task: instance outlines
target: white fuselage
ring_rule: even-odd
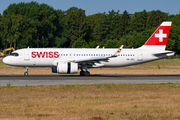
[[[19,66],[24,67],[52,67],[57,66],[57,62],[60,61],[65,61],[67,62],[82,59],[88,59],[92,58],[105,56],[106,57],[111,56],[118,50],[116,49],[103,49],[99,48],[99,49],[90,48],[88,49],[84,48],[78,49],[80,48],[28,48],[26,49],[20,49],[13,52],[14,53],[18,53],[18,55],[16,56],[8,56],[4,58],[3,62],[9,65]],[[117,57],[110,58],[107,60],[100,61],[95,67],[120,67],[133,65],[164,58],[175,54],[174,53],[161,55],[162,56],[153,55],[153,53],[157,52],[157,49],[154,50],[150,49],[126,49],[124,48],[121,52],[117,54]],[[100,64],[100,66],[97,65]]]

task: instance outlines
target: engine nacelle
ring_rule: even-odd
[[[78,71],[78,63],[74,63],[62,62],[58,62],[57,65],[57,67],[51,67],[53,73],[58,73],[62,74],[69,73],[77,73]]]

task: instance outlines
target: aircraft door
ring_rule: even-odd
[[[138,57],[137,61],[143,61],[143,52],[140,50],[138,50]]]
[[[29,50],[25,50],[24,53],[24,60],[30,60],[30,57]]]

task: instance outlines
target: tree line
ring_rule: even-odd
[[[85,10],[76,7],[72,7],[65,11],[61,10],[56,10],[52,7],[46,4],[39,4],[36,2],[24,3],[23,2],[16,4],[10,4],[6,10],[5,9],[2,16],[0,13],[0,48],[4,48],[13,47],[16,49],[25,48],[28,46],[34,48],[58,47],[65,48],[83,48],[81,47],[89,48],[93,48],[100,44],[100,47],[113,48],[118,48],[121,44],[128,48],[132,47],[136,48],[142,46],[160,24],[164,21],[173,21],[166,49],[173,50],[180,54],[180,14],[174,15],[170,15],[159,10],[155,10],[147,12],[146,10],[132,14],[129,14],[126,10],[120,15],[120,11],[116,11],[112,10],[107,13],[99,13],[87,16],[85,14]]]

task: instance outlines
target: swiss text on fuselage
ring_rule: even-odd
[[[48,52],[38,52],[34,51],[31,53],[31,57],[34,58],[58,58],[59,56],[59,52],[55,51],[55,52],[50,51]]]

